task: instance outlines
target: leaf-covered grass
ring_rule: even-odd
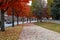
[[[10,27],[6,28],[6,31],[2,32],[1,30],[0,32],[0,40],[18,40],[20,35],[20,33],[23,27],[19,26],[14,26],[16,27]]]
[[[49,22],[44,22],[46,23],[33,23],[35,24],[48,29],[58,32],[60,32],[60,24],[53,23]]]

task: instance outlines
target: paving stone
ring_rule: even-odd
[[[29,24],[32,26],[24,26],[24,27],[20,35],[20,36],[19,40],[60,40],[60,33],[55,32],[41,27],[34,25]]]

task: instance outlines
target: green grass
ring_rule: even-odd
[[[60,24],[59,24],[48,22],[44,23],[33,23],[35,24],[42,27],[55,31],[60,33]]]

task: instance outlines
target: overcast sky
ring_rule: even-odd
[[[26,4],[29,5],[30,5],[31,7],[32,1],[28,1],[30,2]],[[45,5],[47,4],[47,0],[44,0],[46,4]]]
[[[47,3],[47,0],[44,1]]]
[[[33,1],[28,1],[30,2],[26,4],[29,5],[31,6],[32,2]]]
[[[47,0],[42,0],[43,9],[44,8],[47,6]]]

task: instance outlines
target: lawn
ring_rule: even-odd
[[[6,30],[7,31],[3,32],[0,31],[0,40],[18,40],[20,35],[20,33],[23,27],[21,26],[16,26],[14,27],[10,27],[6,28]]]
[[[58,32],[60,32],[60,24],[53,23],[49,22],[44,22],[46,23],[33,23],[37,25],[48,29],[51,30]]]

